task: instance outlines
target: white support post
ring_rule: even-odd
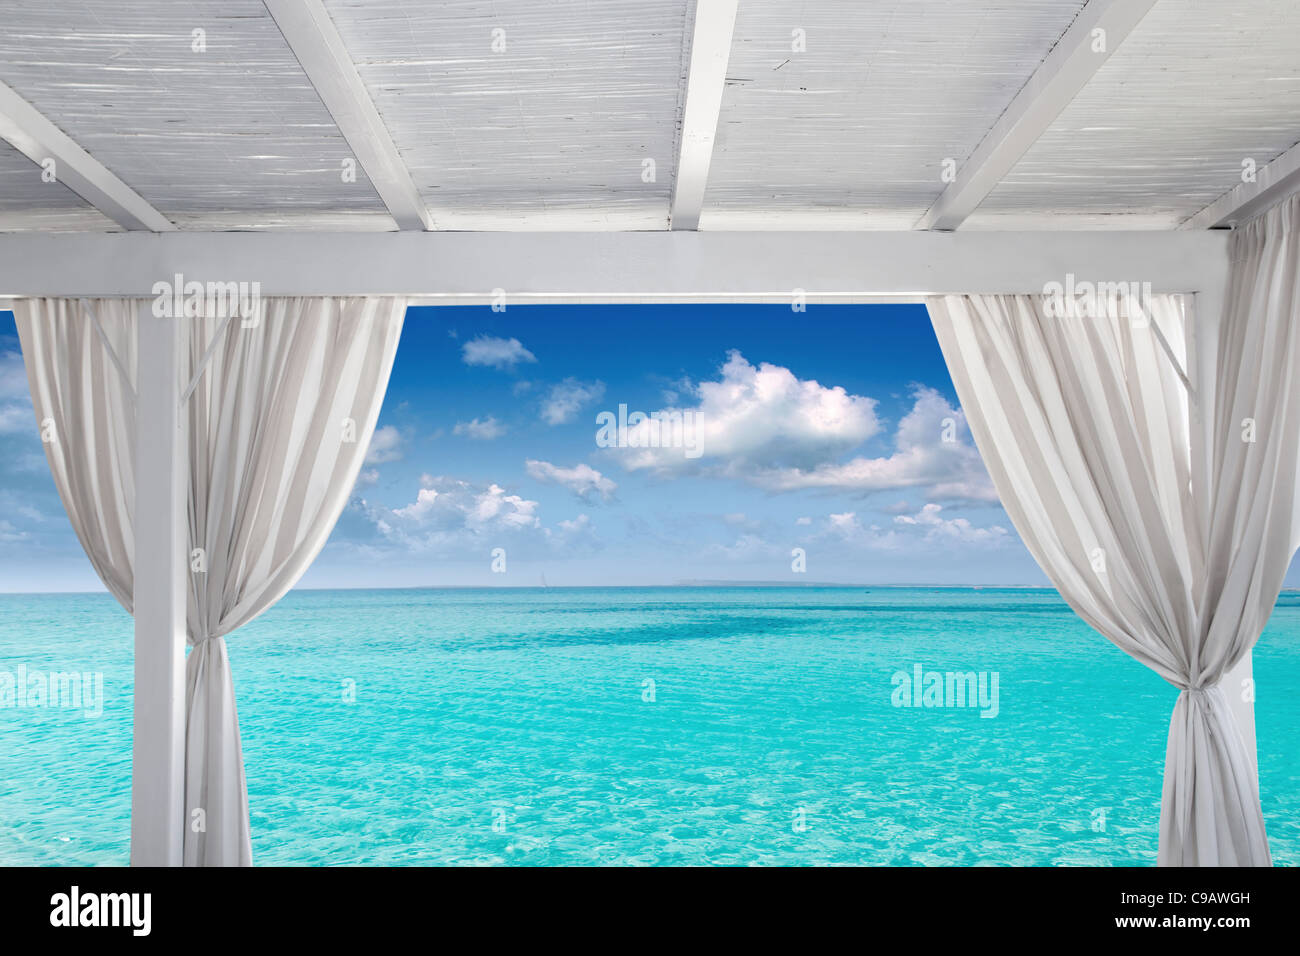
[[[187,324],[180,318],[155,318],[147,301],[138,310],[135,479],[136,483],[134,581],[135,657],[131,837],[131,865],[176,867],[182,864],[184,813],[185,681],[187,529],[187,446],[185,421],[179,401],[181,360]]]

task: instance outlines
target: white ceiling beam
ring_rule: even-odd
[[[433,220],[367,90],[336,28],[320,0],[265,0],[266,6],[347,143],[400,229],[407,230],[430,230],[435,228]]]
[[[1000,117],[917,226],[924,230],[955,230],[976,209],[1083,88],[1151,8],[1156,0],[1090,0]],[[1096,50],[1099,37],[1104,41],[1104,49]]]
[[[128,230],[168,232],[176,228],[167,218],[102,164],[91,156],[45,116],[8,86],[0,82],[0,137],[37,164],[42,165],[52,160],[55,180],[72,190],[107,217]],[[40,171],[33,171],[34,193],[41,188]]]
[[[0,296],[151,296],[155,282],[173,282],[177,272],[187,281],[258,282],[263,295],[427,295],[451,303],[474,303],[501,288],[509,304],[531,301],[693,301],[760,300],[790,303],[802,292],[811,302],[823,297],[859,298],[972,293],[1040,293],[1048,282],[1064,282],[1068,273],[1090,281],[1145,281],[1157,292],[1193,292],[1227,268],[1227,231],[1021,232],[672,232],[469,233],[437,232],[337,233],[231,233],[0,235]]]
[[[697,0],[681,133],[670,208],[670,229],[675,230],[697,230],[699,225],[720,112],[738,4],[738,0]]]
[[[1300,190],[1300,144],[1297,144],[1257,171],[1254,182],[1242,182],[1205,208],[1180,224],[1179,229],[1208,229],[1233,227],[1257,214],[1292,193]]]

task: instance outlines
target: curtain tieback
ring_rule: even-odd
[[[1222,690],[1217,683],[1213,684],[1182,688],[1180,696],[1185,695],[1189,698],[1189,702],[1207,709],[1215,703],[1214,698],[1219,698],[1222,702],[1226,703]]]

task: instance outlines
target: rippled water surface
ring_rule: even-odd
[[[614,588],[610,589],[299,591],[230,638],[250,794],[255,862],[267,864],[1148,864],[1154,862],[1165,736],[1176,691],[1078,622],[1054,592],[1013,590],[811,588]],[[0,707],[0,863],[122,864],[129,852],[132,621],[105,595],[0,595],[0,670],[101,672],[105,686],[102,716],[62,709]],[[1255,654],[1262,801],[1276,863],[1300,863],[1300,594],[1285,593]],[[989,720],[976,708],[895,708],[891,676],[919,664],[926,670],[997,672],[999,713]]]

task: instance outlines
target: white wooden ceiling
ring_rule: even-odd
[[[1289,0],[1161,0],[967,222],[969,226],[992,227],[1047,208],[1065,215],[1119,218],[1138,215],[1149,226],[1174,226],[1203,208],[1240,180],[1247,159],[1260,168],[1300,141],[1300,3]]]
[[[612,223],[625,228],[665,229],[683,85],[689,52],[684,43],[692,5],[685,0],[449,0],[326,0],[325,5],[436,224],[441,229],[602,228]],[[643,162],[653,160],[655,175],[643,177]]]
[[[1084,5],[1083,0],[1007,0],[955,3],[950,0],[905,0],[794,2],[787,0],[743,0],[739,10],[701,228],[772,227],[791,220],[809,226],[911,228],[943,191],[943,160],[964,163]],[[797,30],[802,30],[806,49],[796,52]]]
[[[660,230],[668,228],[689,100],[711,121],[706,72],[692,73],[692,57],[703,49],[694,24],[730,20],[726,0],[178,0],[103,3],[90,0],[0,0],[0,80],[20,105],[0,103],[0,147],[0,232],[179,228],[183,230],[392,230],[415,219],[440,230]],[[698,223],[704,230],[974,228],[1170,228],[1216,224],[1196,215],[1230,192],[1250,194],[1243,161],[1290,188],[1300,159],[1300,0],[740,0],[733,31],[716,35],[727,61]],[[1086,41],[1097,17],[1115,42],[1092,64],[1065,55]],[[51,151],[70,158],[73,174],[45,183],[36,159]],[[403,188],[419,213],[402,216]],[[977,183],[950,183],[954,168]]]
[[[351,228],[356,219],[377,219],[379,228],[391,228],[391,221],[362,171],[354,185],[342,182],[341,161],[352,154],[260,0],[132,0],[123,4],[73,0],[8,0],[0,5],[0,78],[173,222],[184,228],[232,229],[262,227]],[[195,52],[193,30],[203,30],[203,52]]]
[[[41,181],[41,169],[7,143],[0,143],[0,226],[5,231],[51,231],[55,232],[118,231],[119,227],[66,186],[59,182],[47,183]]]

